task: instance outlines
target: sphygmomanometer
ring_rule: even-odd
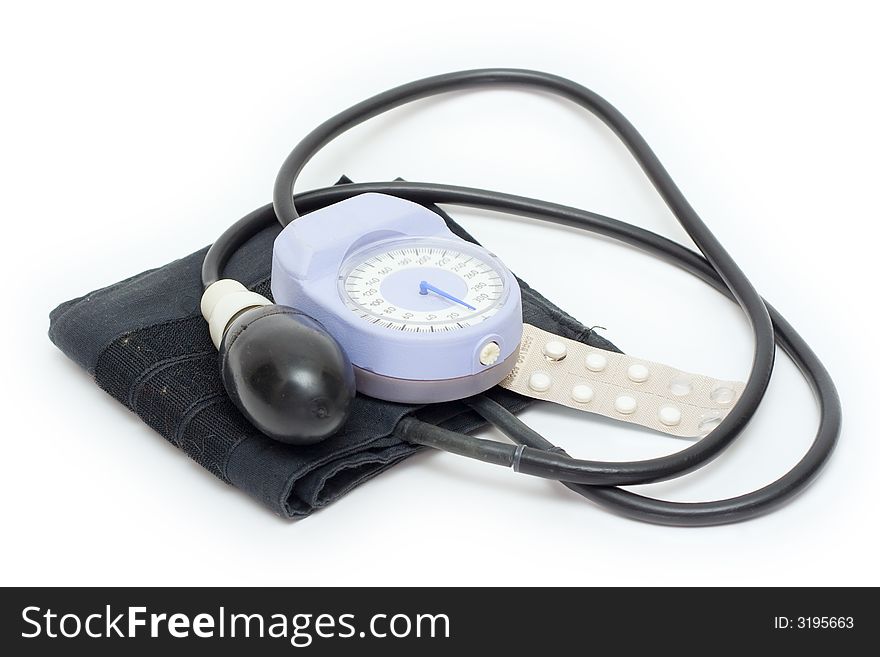
[[[397,87],[355,105],[318,126],[295,147],[278,173],[272,202],[233,224],[201,257],[200,325],[195,324],[191,312],[158,310],[124,330],[109,331],[87,367],[97,373],[100,384],[221,477],[269,499],[280,494],[288,507],[332,482],[338,495],[423,445],[560,482],[578,494],[627,517],[670,525],[712,525],[748,519],[778,507],[812,482],[833,449],[841,427],[841,406],[830,375],[798,333],[765,301],[691,207],[639,133],[612,105],[590,90],[558,76],[527,70],[485,69],[439,75]],[[326,144],[350,128],[400,105],[438,94],[494,86],[514,86],[554,93],[597,115],[623,141],[701,253],[648,231],[592,212],[498,192],[440,184],[402,181],[341,184],[294,194],[296,179],[308,161]],[[460,205],[543,220],[600,234],[634,246],[690,272],[736,302],[750,321],[755,343],[751,373],[745,382],[718,380],[622,353],[521,282],[492,252],[472,240],[434,204]],[[791,357],[812,388],[821,409],[818,432],[806,454],[787,474],[759,490],[725,500],[694,503],[662,501],[620,488],[670,479],[691,472],[715,458],[741,434],[760,404],[772,372],[777,343]],[[515,414],[529,400],[546,400],[695,440],[676,454],[636,462],[601,462],[574,458],[520,421]],[[172,279],[162,276],[148,282],[176,303],[193,305],[192,293],[175,297]],[[254,282],[246,265],[254,258],[271,257],[271,276]],[[473,430],[486,422],[497,427],[513,444],[474,436]],[[213,431],[204,410],[230,403],[235,407]],[[126,294],[133,309],[139,297],[124,282],[104,295]],[[80,348],[84,335],[68,339],[57,329],[52,339]],[[203,392],[187,395],[176,388],[190,380]],[[262,435],[244,443],[245,421]],[[331,499],[315,492],[308,504],[316,508]]]

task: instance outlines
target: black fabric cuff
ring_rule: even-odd
[[[349,421],[338,435],[311,447],[293,447],[268,439],[253,428],[227,398],[220,379],[217,355],[198,307],[201,295],[200,267],[207,248],[181,259],[62,304],[50,314],[49,338],[68,356],[92,374],[99,386],[140,416],[150,426],[216,476],[245,491],[279,515],[292,518],[304,516],[329,503],[420,449],[397,438],[393,431],[401,418],[414,412],[420,419],[457,431],[471,432],[485,423],[459,401],[419,407],[392,403],[357,395]],[[524,321],[563,336],[605,349],[617,349],[521,281]],[[241,248],[231,260],[224,274],[269,297],[272,244],[281,227],[274,225],[262,231]],[[514,413],[533,401],[497,387],[490,394]],[[461,238],[477,242],[441,209],[431,206]]]

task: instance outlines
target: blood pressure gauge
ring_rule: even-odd
[[[494,254],[453,234],[439,215],[417,204],[382,194],[363,194],[319,210],[290,223],[276,239],[273,254],[272,291],[276,303],[294,307],[320,321],[342,346],[354,366],[358,391],[385,400],[412,403],[429,403],[463,398],[488,389],[504,379],[516,362],[522,330],[521,294],[515,277]]]
[[[488,320],[503,306],[510,291],[505,282],[503,266],[496,258],[482,248],[471,245],[458,238],[415,237],[382,242],[356,252],[344,262],[339,277],[339,291],[349,308],[365,320],[385,328],[414,332],[435,332],[460,330]]]

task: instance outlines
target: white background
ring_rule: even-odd
[[[879,584],[877,285],[878,20],[868,3],[715,3],[455,2],[336,2],[7,3],[0,16],[3,317],[1,584],[223,585],[344,584]],[[421,453],[302,522],[283,521],[195,465],[94,384],[47,340],[48,311],[65,300],[199,249],[245,213],[269,200],[276,169],[293,145],[324,118],[376,92],[429,74],[486,66],[534,67],[573,78],[606,96],[641,130],[682,189],[761,291],[799,328],[830,369],[843,395],[845,425],[839,448],[821,478],[791,505],[769,516],[738,525],[703,529],[660,528],[612,516],[553,483],[441,453]],[[427,101],[372,122],[339,140],[308,165],[300,189],[332,183],[342,172],[362,181],[402,177],[504,190],[599,211],[684,241],[684,234],[625,151],[599,122],[559,100],[501,89]],[[627,248],[559,228],[454,209],[454,215],[520,275],[587,324],[600,324],[625,352],[715,376],[744,378],[748,372],[752,342],[745,322],[734,306],[689,276]],[[762,486],[792,466],[812,439],[818,415],[809,390],[781,353],[766,402],[745,434],[721,459],[690,476],[644,489],[665,499],[698,500],[735,495]],[[651,457],[680,449],[683,443],[548,406],[526,411],[524,420],[577,455],[609,460]]]

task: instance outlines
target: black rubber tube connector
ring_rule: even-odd
[[[842,414],[839,396],[829,373],[803,339],[781,315],[760,297],[744,273],[693,209],[641,135],[617,109],[596,93],[565,78],[536,71],[513,69],[475,69],[426,78],[380,93],[330,118],[307,135],[287,157],[276,179],[273,204],[257,210],[230,227],[212,246],[203,262],[202,278],[206,286],[219,279],[228,257],[254,234],[276,219],[284,226],[305,213],[368,191],[386,193],[424,204],[454,204],[539,219],[604,235],[641,249],[695,275],[738,304],[749,321],[754,338],[752,368],[739,402],[716,429],[702,440],[672,455],[640,461],[611,463],[573,459],[486,396],[467,400],[475,410],[525,449],[519,452],[519,469],[535,475],[557,479],[582,496],[629,518],[666,525],[697,526],[736,522],[766,513],[789,501],[813,481],[832,452],[840,433]],[[596,115],[621,139],[699,250],[699,254],[654,233],[602,215],[557,204],[493,191],[421,182],[385,182],[356,184],[320,189],[294,195],[295,182],[303,167],[322,147],[347,130],[371,118],[410,102],[439,94],[486,87],[522,87],[561,96]],[[698,469],[720,455],[743,431],[760,405],[772,374],[777,344],[790,356],[813,390],[819,405],[820,419],[814,441],[800,461],[777,481],[750,493],[719,501],[687,503],[658,500],[616,487],[667,480]],[[398,431],[409,442],[432,446],[500,465],[512,466],[516,455],[496,446],[505,444],[455,433],[456,438],[437,432],[431,425],[408,419]]]

